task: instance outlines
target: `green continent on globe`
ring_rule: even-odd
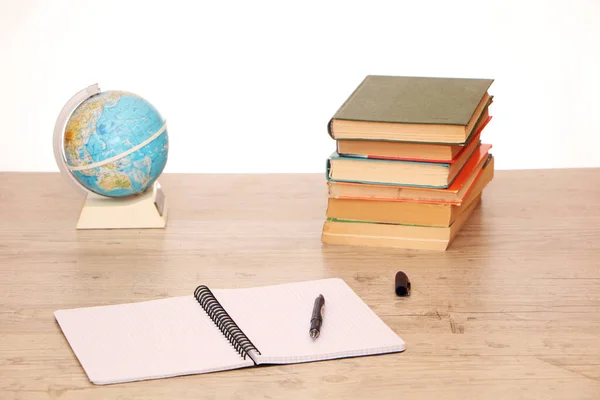
[[[123,197],[141,193],[151,186],[162,172],[166,164],[168,151],[168,135],[167,130],[147,143],[164,125],[164,121],[156,109],[144,99],[132,93],[116,91],[108,91],[92,96],[79,105],[68,120],[65,130],[64,147],[67,163],[72,168],[76,168],[72,172],[78,182],[91,191],[105,196],[116,197]]]

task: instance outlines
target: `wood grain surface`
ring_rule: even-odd
[[[324,175],[166,175],[160,178],[170,205],[168,226],[165,230],[75,231],[75,227],[83,198],[55,173],[0,173],[0,396],[1,400],[32,399],[314,399],[404,398],[435,399],[600,399],[600,170],[571,170],[498,171],[476,211],[446,253],[321,245],[320,238],[327,200]],[[122,303],[190,294],[198,284],[229,288],[282,283],[340,276],[408,343],[405,353],[293,365],[265,367],[106,386],[94,386],[88,380],[51,314],[58,309]],[[396,271],[405,270],[413,284],[410,298],[395,297],[393,285]]]

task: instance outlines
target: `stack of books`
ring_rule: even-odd
[[[328,124],[329,135],[336,140],[337,149],[327,161],[327,173],[329,195],[326,221],[323,228],[322,239],[323,243],[445,251],[479,203],[484,189],[493,178],[494,160],[490,152],[491,145],[482,143],[480,134],[491,119],[488,109],[493,99],[487,91],[494,80],[486,79],[432,78],[418,77],[367,76],[340,108]]]

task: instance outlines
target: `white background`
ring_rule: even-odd
[[[295,1],[192,1],[64,1],[0,0],[0,170],[57,171],[52,151],[52,133],[57,115],[70,96],[92,83],[99,83],[102,90],[118,89],[137,93],[153,103],[168,121],[170,144],[168,172],[323,172],[326,158],[335,148],[326,131],[326,123],[366,74],[494,78],[490,93],[496,97],[490,111],[494,118],[484,132],[483,140],[493,145],[497,169],[577,167],[600,167],[600,1],[387,1]]]

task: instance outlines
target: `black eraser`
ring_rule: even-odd
[[[410,294],[411,284],[409,279],[407,275],[402,271],[398,271],[395,278],[395,292],[397,296],[409,296]]]

